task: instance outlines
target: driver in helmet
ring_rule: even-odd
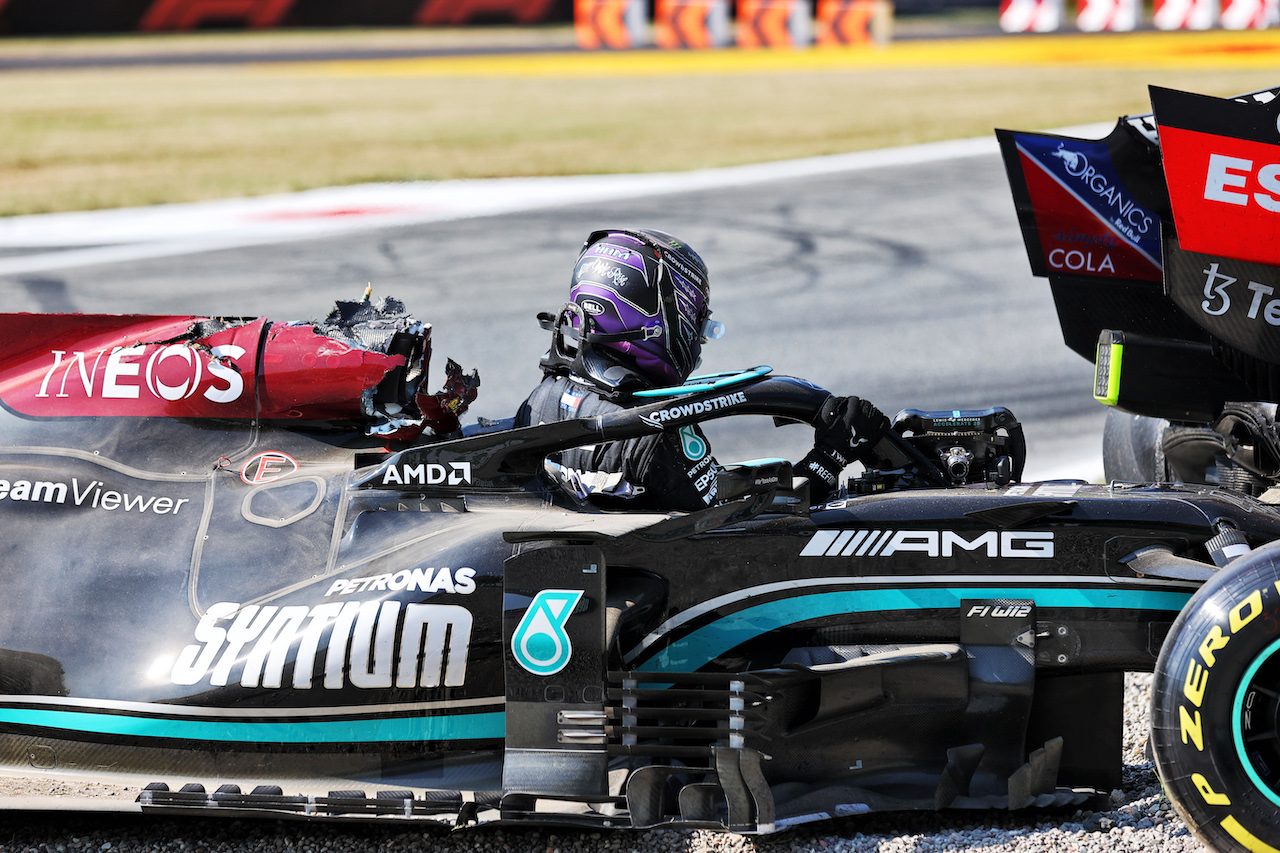
[[[699,363],[702,342],[723,335],[723,326],[710,319],[708,271],[694,249],[660,230],[609,229],[593,232],[586,241],[574,269],[569,300],[556,316],[540,314],[541,325],[553,332],[552,346],[541,362],[544,378],[516,413],[517,427],[609,413],[628,406],[635,391],[683,384]],[[705,436],[695,424],[645,437],[570,449],[547,460],[560,482],[578,495],[637,508],[692,511],[716,504],[719,468]],[[855,397],[835,398],[829,425],[817,431],[815,446],[793,470],[809,479],[811,503],[822,503],[835,490],[843,467],[869,450],[889,428],[889,421],[874,405]]]

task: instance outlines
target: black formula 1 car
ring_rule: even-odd
[[[811,508],[807,484],[776,459],[729,468],[721,475],[719,504],[694,513],[616,511],[577,498],[548,477],[544,460],[562,450],[745,413],[821,425],[829,392],[762,367],[645,393],[616,415],[523,428],[459,422],[479,383],[451,362],[441,392],[425,389],[431,330],[393,301],[340,303],[323,322],[156,316],[0,315],[0,580],[0,774],[91,779],[136,785],[142,811],[422,821],[452,826],[499,822],[630,828],[680,825],[765,834],[806,822],[887,809],[1019,809],[1077,805],[1120,785],[1123,673],[1156,670],[1155,751],[1171,795],[1200,835],[1219,850],[1270,850],[1280,837],[1280,513],[1271,500],[1280,452],[1264,377],[1279,363],[1240,345],[1160,281],[1190,248],[1178,242],[1178,193],[1166,191],[1154,122],[1137,116],[1102,142],[1000,132],[1034,270],[1050,276],[1068,340],[1103,335],[1099,393],[1128,413],[1109,430],[1108,464],[1119,481],[1022,483],[1023,429],[1009,410],[901,412],[870,465],[831,502]],[[1256,153],[1246,169],[1229,122],[1214,112],[1206,143],[1230,152],[1205,186],[1271,207],[1280,156]],[[1255,276],[1204,290],[1236,306],[1217,315],[1253,331],[1272,321],[1263,271],[1279,261],[1221,251],[1215,271]],[[1253,117],[1275,128],[1276,107],[1262,97],[1206,103]]]

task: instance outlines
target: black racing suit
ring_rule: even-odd
[[[721,468],[711,454],[706,436],[694,425],[637,438],[569,449],[549,457],[548,466],[563,487],[583,498],[590,494],[597,502],[645,509],[693,511],[717,504],[718,478]],[[549,375],[541,381],[516,414],[516,426],[527,426],[610,413],[626,408],[602,397],[589,386],[566,375]]]

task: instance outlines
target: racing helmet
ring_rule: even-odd
[[[572,372],[608,388],[616,388],[635,375],[648,387],[682,383],[699,363],[702,343],[709,337],[720,337],[724,328],[710,319],[708,270],[696,251],[667,233],[646,229],[609,229],[592,232],[583,245],[571,279],[569,300],[553,325],[552,357],[571,364]]]

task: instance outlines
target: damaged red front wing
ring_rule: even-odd
[[[424,432],[444,436],[459,429],[459,418],[478,393],[479,378],[449,360],[444,390],[430,395],[424,386],[431,352],[431,326],[407,316],[400,302],[387,297],[377,302],[340,302],[324,321],[276,323],[263,318],[209,318],[188,316],[0,315],[0,335],[10,343],[0,361],[0,400],[17,412],[33,417],[110,416],[361,422],[365,432],[392,440],[412,440]]]

